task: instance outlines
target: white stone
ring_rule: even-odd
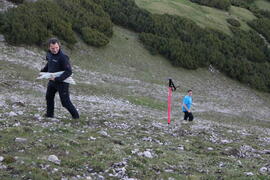
[[[146,157],[149,158],[153,158],[153,155],[150,153],[152,152],[146,151],[142,154]]]
[[[91,136],[89,139],[90,140],[94,140],[92,141],[96,140],[96,138]]]
[[[105,136],[109,137],[108,133],[105,131],[99,131],[98,133],[104,136]]]
[[[9,112],[8,116],[11,117],[16,116],[18,115],[14,112],[12,111],[10,112]]]
[[[0,161],[1,163],[4,159],[4,157],[2,156],[0,156]]]
[[[19,138],[15,138],[15,142],[26,142],[28,140],[26,138],[22,138],[18,137]]]
[[[18,111],[18,113],[17,111],[18,115],[23,115],[23,111]]]
[[[220,162],[219,165],[220,168],[225,167],[225,164],[222,162]]]
[[[260,167],[260,171],[259,169],[260,173],[264,174],[265,173],[269,170],[268,169],[267,167],[262,167],[261,169]]]
[[[12,126],[17,127],[21,125],[20,122],[18,122],[16,123]]]
[[[210,151],[211,151],[215,150],[211,147],[206,148]]]
[[[0,169],[7,169],[7,166],[3,165],[0,164]]]
[[[60,161],[56,155],[51,155],[49,156],[48,157],[48,161],[52,162],[56,164],[60,165],[61,161],[61,159]]]
[[[184,146],[183,145],[179,145],[181,146],[178,146],[178,150],[184,150]]]
[[[55,173],[59,171],[57,168],[54,168],[52,171],[52,173]]]
[[[230,141],[225,139],[223,140],[221,140],[222,145],[223,144],[227,144],[231,142]]]
[[[133,154],[137,154],[135,153],[139,152],[139,149],[135,149],[130,152]]]
[[[163,171],[170,173],[174,172],[174,170],[170,169],[166,169]]]
[[[242,162],[239,160],[237,161],[238,165],[242,166]]]
[[[249,176],[253,176],[254,174],[251,172],[244,172],[245,175]]]
[[[98,179],[100,180],[104,180],[105,179],[104,176],[98,175]]]

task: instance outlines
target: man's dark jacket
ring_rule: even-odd
[[[52,73],[61,71],[65,71],[64,72],[60,77],[56,77],[55,80],[55,82],[62,82],[72,74],[72,70],[71,66],[69,62],[69,57],[62,52],[61,50],[61,48],[57,54],[52,54],[49,50],[47,53],[46,57],[47,63],[43,69],[42,68],[41,72],[48,72]]]

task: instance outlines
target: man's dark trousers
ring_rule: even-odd
[[[50,80],[47,87],[46,97],[47,107],[47,112],[46,116],[49,117],[53,117],[54,115],[54,98],[57,91],[58,91],[63,108],[64,107],[69,111],[72,116],[72,118],[76,119],[79,118],[79,115],[76,109],[70,100],[69,91],[69,84],[64,82],[55,82]]]
[[[185,111],[184,114],[184,120],[194,121],[193,120],[193,114],[190,112]]]

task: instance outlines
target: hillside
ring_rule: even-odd
[[[182,16],[193,20],[203,27],[210,27],[214,29],[217,29],[228,34],[230,34],[229,24],[227,23],[226,19],[230,18],[234,18],[238,20],[241,24],[241,28],[245,30],[249,30],[251,28],[247,24],[247,22],[257,18],[253,14],[253,13],[246,9],[234,6],[232,6],[228,12],[209,7],[196,4],[188,0],[181,0],[183,1],[175,0],[149,1],[147,0],[136,0],[135,2],[141,7],[146,9],[154,13],[164,14],[165,13],[169,14]]]
[[[71,57],[76,85],[71,86],[71,98],[81,114],[81,118],[77,121],[72,121],[65,109],[61,107],[58,96],[56,100],[56,118],[50,119],[44,119],[46,82],[35,79],[44,63],[45,52],[36,46],[10,46],[1,35],[0,51],[0,179],[142,179],[268,179],[270,175],[270,94],[257,91],[227,77],[214,68],[200,68],[196,70],[188,70],[174,66],[160,55],[153,56],[143,46],[139,40],[139,34],[115,25],[113,27],[114,33],[107,46],[100,48],[96,48],[86,45],[80,38],[76,37],[77,42],[72,50],[64,46],[64,51]],[[195,117],[194,122],[184,123],[182,119],[183,114],[180,110],[181,99],[189,88],[193,88],[194,104],[193,110]],[[173,95],[172,124],[167,124],[167,77],[172,77],[177,85],[181,86]],[[51,162],[49,156],[54,154],[60,160]]]

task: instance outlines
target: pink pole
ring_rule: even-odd
[[[168,89],[168,124],[170,124],[171,120],[171,101],[172,93],[172,89],[170,86]]]

